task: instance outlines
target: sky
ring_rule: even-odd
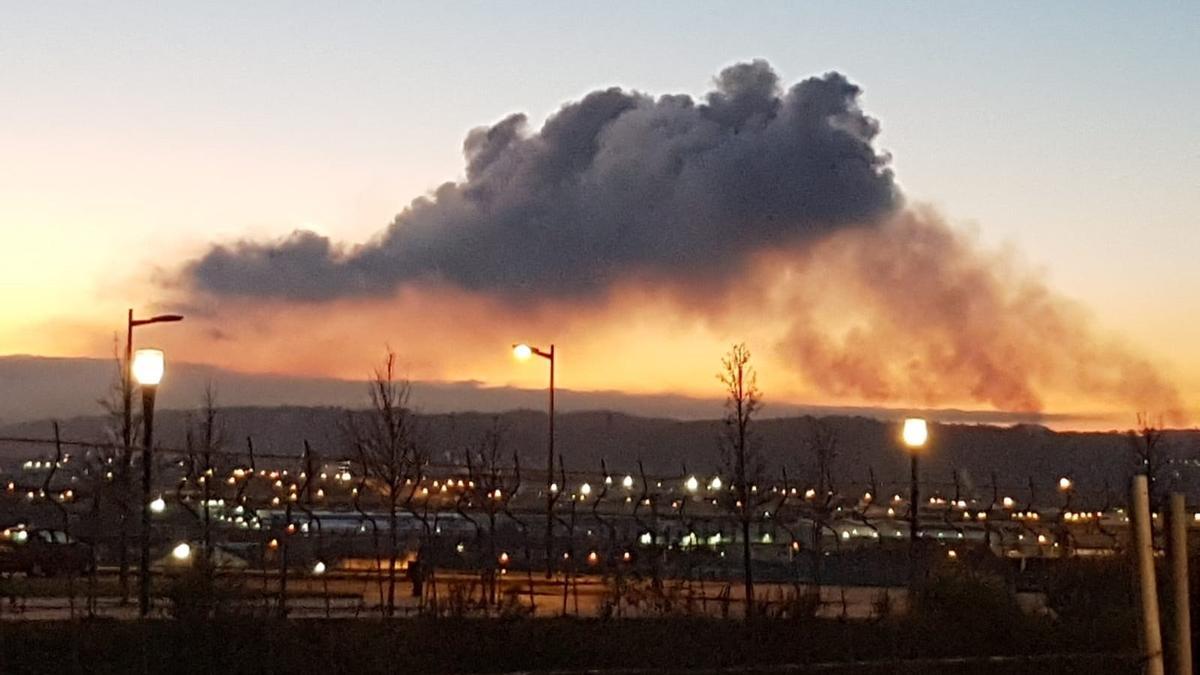
[[[1200,130],[1193,120],[1200,105],[1200,7],[1195,3],[632,3],[464,3],[448,8],[426,3],[116,3],[7,4],[0,13],[0,217],[0,354],[106,355],[129,306],[141,313],[184,307],[190,318],[181,325],[143,330],[175,358],[243,370],[360,378],[390,344],[411,377],[539,386],[545,374],[506,357],[513,340],[557,343],[561,378],[573,388],[713,394],[721,352],[742,339],[754,350],[767,397],[807,403],[1029,407],[1064,412],[1178,408],[1177,424],[1200,420],[1200,266]],[[933,209],[918,221],[882,226],[877,234],[843,233],[749,251],[728,284],[742,300],[697,301],[672,271],[664,283],[643,268],[604,283],[603,296],[498,293],[450,281],[393,284],[385,295],[350,293],[320,300],[206,292],[186,270],[216,244],[270,242],[301,228],[349,246],[378,241],[397,214],[447,181],[468,181],[463,142],[469,131],[523,112],[531,135],[562,106],[606,87],[702,100],[724,67],[765,59],[783,88],[835,70],[862,90],[856,104],[880,125],[869,145],[885,158],[907,209]],[[1076,353],[1025,359],[1058,334],[1020,319],[994,339],[974,320],[987,367],[960,367],[961,345],[942,361],[944,333],[908,367],[894,299],[847,268],[886,265],[877,248],[947,231],[953,248],[1006,299],[990,317],[1026,312],[1029,285],[1051,295],[1056,321],[1087,327],[1061,342]],[[878,319],[857,342],[846,306]],[[994,392],[1009,359],[1029,375]],[[824,335],[797,334],[797,317],[828,328]],[[1156,381],[1130,384],[1128,373],[1144,368]],[[1117,362],[1119,374],[1091,377],[1088,363],[1101,370]]]

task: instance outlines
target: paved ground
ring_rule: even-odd
[[[500,577],[495,597],[535,608],[534,615],[596,617],[605,612],[628,617],[660,615],[664,613],[738,617],[743,611],[743,590],[740,582],[666,580],[662,592],[652,592],[647,581],[628,590],[617,603],[612,581],[593,575],[561,576],[548,580],[540,573],[531,576],[520,572]],[[288,576],[288,611],[293,618],[377,616],[388,591],[388,580],[363,574],[295,575]],[[13,583],[18,595],[0,596],[0,620],[54,620],[89,615],[86,582],[76,581],[74,603],[67,594],[68,584],[39,579],[27,584]],[[874,616],[885,596],[892,609],[902,611],[908,596],[904,589],[892,588],[822,586],[819,616],[860,619]],[[424,603],[436,601],[444,607],[457,607],[470,614],[484,603],[485,587],[478,575],[443,571],[424,584]],[[115,574],[105,571],[96,586],[102,590],[91,609],[96,615],[117,619],[137,618],[136,597],[122,603],[116,591]],[[243,572],[235,582],[245,596],[250,597],[266,612],[278,599],[279,578],[255,572]],[[410,616],[421,610],[422,598],[414,597],[412,583],[398,574],[395,592],[397,614]],[[796,598],[796,589],[790,585],[756,584],[756,598],[777,607]],[[156,601],[155,614],[165,615],[169,603],[161,599]]]

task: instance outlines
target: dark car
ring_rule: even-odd
[[[63,531],[44,529],[10,531],[9,536],[0,540],[0,573],[21,572],[31,576],[51,576],[80,575],[89,572],[92,566],[92,557],[90,547],[73,539]]]

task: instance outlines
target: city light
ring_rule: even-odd
[[[150,502],[149,506],[152,513],[160,514],[164,512],[166,507],[166,503],[163,497],[160,495]]]
[[[523,361],[530,359],[533,354],[533,349],[527,344],[522,343],[513,346],[513,354],[516,359]]]
[[[182,561],[188,560],[192,555],[191,546],[185,542],[177,545],[172,549],[172,556],[175,560]]]
[[[698,479],[694,476],[690,476],[686,481],[685,485],[686,489],[690,492],[696,492],[699,487],[699,483]]]
[[[326,573],[326,564],[322,561],[317,561],[314,565],[312,571],[314,575],[320,575]]]
[[[1061,491],[1069,491],[1073,486],[1072,480],[1068,477],[1065,476],[1060,478],[1058,482],[1058,486]]]
[[[626,489],[630,489],[633,487],[634,481],[633,477],[630,475],[626,475],[622,480],[622,487]]]

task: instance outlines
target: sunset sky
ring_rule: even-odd
[[[188,320],[140,334],[175,359],[251,371],[362,378],[390,344],[409,377],[541,387],[545,372],[509,357],[511,342],[557,343],[561,383],[572,388],[716,395],[719,358],[733,341],[749,343],[768,399],[810,403],[1167,414],[1179,425],[1200,422],[1200,73],[1200,3],[1006,3],[466,3],[442,10],[437,3],[116,3],[12,3],[0,11],[0,354],[108,356],[128,306],[141,313],[178,308]],[[559,141],[543,123],[563,106],[615,85],[597,153],[580,172],[580,201],[567,207],[531,156]],[[284,238],[300,229],[331,239],[334,253],[308,264]],[[659,169],[660,149],[695,170],[669,186],[632,178]],[[511,212],[572,224],[538,239]],[[712,123],[752,97],[777,113]],[[502,218],[470,201],[483,190],[499,203],[528,198]],[[731,158],[718,144],[736,133],[752,152]],[[829,126],[816,129],[805,116],[833,101]],[[791,161],[835,144],[834,163]]]

